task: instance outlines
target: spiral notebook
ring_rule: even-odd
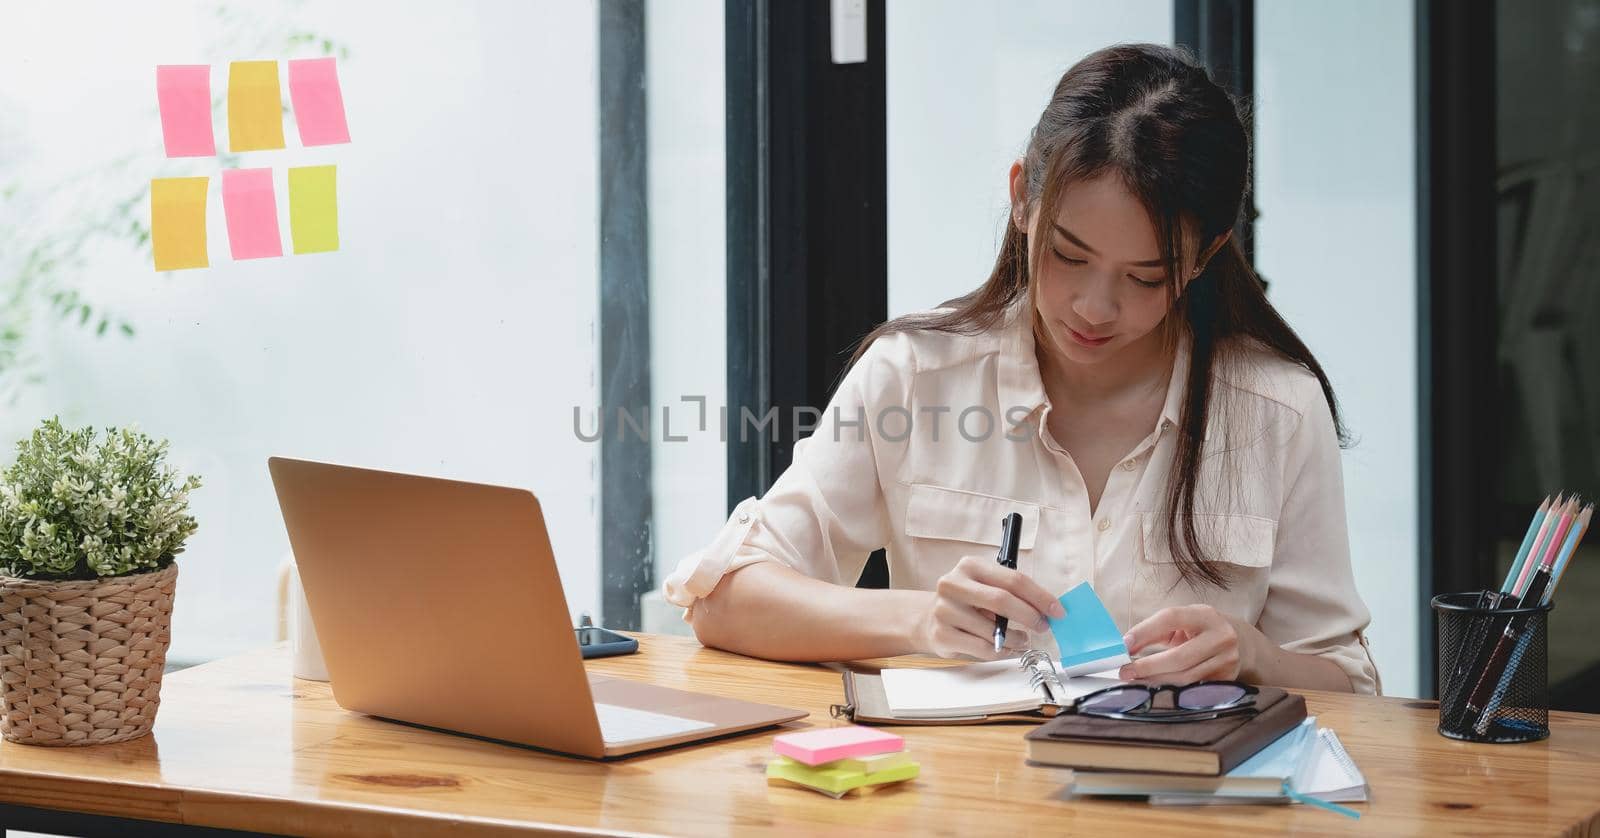
[[[910,669],[884,669],[880,673],[844,672],[846,703],[834,706],[834,715],[862,722],[885,724],[932,724],[975,723],[1021,717],[1055,716],[1080,696],[1119,683],[1112,668],[1108,674],[1067,676],[1046,652],[1030,651],[1020,658],[949,667]]]
[[[1017,716],[1054,716],[1081,696],[1118,683],[1115,672],[1130,659],[1114,620],[1089,583],[1081,583],[1058,598],[1065,616],[1048,621],[1060,655],[1059,662],[1043,650],[1030,650],[1020,658],[943,668],[885,669],[878,674],[848,672],[844,674],[846,703],[834,706],[834,716],[885,724],[983,722]]]

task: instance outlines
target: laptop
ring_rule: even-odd
[[[267,461],[337,703],[346,709],[382,718],[593,758],[610,758],[772,726],[805,717],[804,711],[688,692],[585,672],[538,499],[530,491],[274,457]]]

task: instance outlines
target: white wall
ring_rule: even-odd
[[[887,72],[889,316],[927,308],[973,290],[987,278],[997,252],[1009,202],[1006,183],[1009,166],[1024,152],[1028,137],[1060,76],[1075,62],[1097,49],[1119,42],[1172,43],[1171,0],[1106,3],[1089,0],[1031,0],[1003,3],[976,3],[963,0],[887,0]]]
[[[82,329],[52,323],[38,343],[44,380],[0,413],[0,439],[15,440],[42,417],[58,413],[70,423],[131,424],[172,440],[173,458],[206,480],[192,501],[200,527],[181,563],[172,656],[199,659],[261,645],[273,636],[274,567],[288,546],[264,461],[281,454],[532,488],[543,501],[572,610],[598,607],[594,446],[575,439],[571,408],[595,406],[596,218],[596,10],[589,2],[484,0],[468,4],[411,4],[398,16],[387,3],[234,4],[226,19],[209,3],[97,5],[91,15],[75,4],[15,4],[0,29],[0,106],[5,114],[0,179],[48,196],[44,225],[70,223],[74,200],[98,209],[155,176],[211,174],[210,269],[157,274],[146,255],[119,241],[95,246],[79,284],[91,299],[133,321],[138,337],[95,339]],[[287,124],[288,151],[245,153],[240,166],[270,166],[278,171],[280,224],[288,232],[282,170],[289,165],[337,163],[341,245],[337,253],[233,263],[228,255],[213,159],[168,160],[162,154],[153,69],[159,63],[211,63],[214,95],[223,96],[228,60],[305,56],[282,47],[285,33],[314,30],[350,48],[339,68],[353,144],[304,150]],[[62,190],[61,178],[123,156],[130,162],[89,183]],[[0,241],[8,241],[25,218],[0,223]],[[0,266],[13,271],[15,255],[0,247]]]
[[[668,442],[659,424],[653,429],[653,548],[656,588],[681,557],[706,545],[726,519],[726,449],[719,436],[718,408],[726,402],[726,288],[724,12],[723,0],[651,0],[646,5],[649,177],[651,374],[655,421],[660,423],[663,406],[671,411],[671,435],[688,439]],[[699,430],[699,405],[682,401],[685,397],[705,397],[706,431]]]
[[[1256,14],[1256,57],[1257,265],[1270,282],[1270,297],[1322,362],[1333,383],[1345,420],[1359,442],[1344,457],[1351,550],[1358,586],[1374,616],[1369,636],[1388,694],[1417,695],[1419,630],[1431,630],[1431,619],[1418,608],[1417,363],[1414,50],[1412,5],[1376,0],[1337,3],[1259,3]]]

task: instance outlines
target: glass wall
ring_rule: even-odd
[[[1562,490],[1592,500],[1600,492],[1600,333],[1594,325],[1600,314],[1600,276],[1595,269],[1600,250],[1600,102],[1593,93],[1600,82],[1600,2],[1565,0],[1538,4],[1496,4],[1496,105],[1498,274],[1497,379],[1504,398],[1497,400],[1499,439],[1487,447],[1500,458],[1496,471],[1506,478],[1496,487],[1498,544],[1502,573],[1514,556],[1533,510],[1545,496]],[[1549,671],[1554,707],[1600,712],[1600,656],[1592,641],[1600,632],[1600,547],[1592,533],[1563,576],[1559,599],[1551,617]]]
[[[171,441],[175,464],[205,478],[192,503],[200,528],[182,559],[172,658],[195,661],[266,644],[276,635],[276,572],[289,547],[264,460],[284,455],[529,488],[540,495],[572,611],[600,609],[598,443],[581,440],[573,415],[591,429],[599,396],[598,323],[597,10],[595,3],[487,1],[389,10],[386,4],[317,1],[289,4],[187,2],[96,8],[32,4],[9,9],[0,37],[0,380],[0,440],[13,441],[51,414],[71,424],[132,425]],[[650,296],[652,408],[703,394],[712,410],[723,401],[722,3],[651,3],[647,10]],[[287,149],[229,154],[225,114],[229,61],[336,56],[352,142],[302,148],[284,95]],[[235,261],[230,255],[218,183],[222,169],[265,166],[274,172],[280,226],[288,242],[287,167],[336,165],[340,245],[335,252]],[[655,553],[672,558],[711,536],[725,514],[724,457],[713,426],[687,443],[656,443],[654,483],[622,489],[655,494]],[[209,268],[156,272],[148,242],[151,177],[208,176]],[[209,64],[219,156],[170,159],[164,155],[154,79],[158,64]]]
[[[1368,637],[1388,694],[1416,696],[1419,683],[1418,631],[1423,622],[1418,590],[1417,370],[1414,11],[1411,4],[1361,0],[1339,4],[1257,3],[1255,24],[1256,238],[1256,265],[1269,283],[1269,296],[1313,351],[1331,378],[1344,418],[1357,444],[1344,454],[1344,477],[1351,552],[1358,586],[1374,618]]]
[[[651,0],[646,5],[648,103],[651,378],[655,417],[663,422],[652,436],[653,510],[652,542],[656,590],[680,558],[707,545],[727,518],[727,455],[719,430],[719,408],[726,404],[726,277],[724,9],[722,0]],[[656,593],[645,595],[642,625],[649,631],[685,632],[679,609],[670,606]]]
[[[206,480],[192,501],[200,527],[183,559],[172,659],[197,661],[270,642],[277,628],[277,574],[289,548],[265,466],[267,456],[284,455],[529,488],[541,497],[571,610],[600,614],[600,441],[590,441],[600,400],[598,273],[598,11],[595,3],[488,1],[388,14],[383,4],[314,1],[280,5],[193,2],[101,10],[91,22],[69,7],[31,6],[10,10],[0,42],[0,343],[0,441],[20,438],[42,417],[58,415],[68,424],[130,425],[171,441],[175,464]],[[650,552],[636,561],[667,566],[711,537],[725,515],[725,459],[714,413],[725,400],[722,2],[654,2],[646,4],[647,146],[649,275],[651,481],[617,489],[650,495]],[[349,144],[301,147],[287,106],[285,150],[228,153],[226,103],[229,61],[335,56],[352,138]],[[336,252],[236,261],[230,255],[218,182],[223,168],[272,168],[282,231],[288,235],[287,167],[336,165],[340,243]],[[156,272],[148,242],[151,177],[208,176],[209,268]],[[164,155],[154,82],[158,64],[209,64],[219,156],[170,159]],[[700,397],[712,413],[706,434],[697,430]]]

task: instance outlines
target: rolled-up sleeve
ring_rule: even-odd
[[[810,577],[838,584],[855,584],[870,553],[886,544],[889,525],[879,469],[891,468],[899,444],[883,441],[877,432],[881,415],[907,403],[914,362],[908,340],[902,335],[891,335],[877,339],[845,376],[810,437],[795,443],[791,464],[762,498],[748,498],[736,506],[727,522],[707,547],[682,559],[663,584],[666,600],[690,610],[698,599],[707,596],[727,573],[756,562],[776,561]]]
[[[1257,626],[1266,636],[1289,652],[1319,655],[1337,664],[1348,676],[1354,692],[1381,693],[1381,682],[1364,634],[1371,618],[1355,584],[1350,555],[1339,444],[1329,407],[1313,378],[1303,387],[1299,425],[1288,439],[1283,456],[1285,499],[1279,523],[1266,600]]]

